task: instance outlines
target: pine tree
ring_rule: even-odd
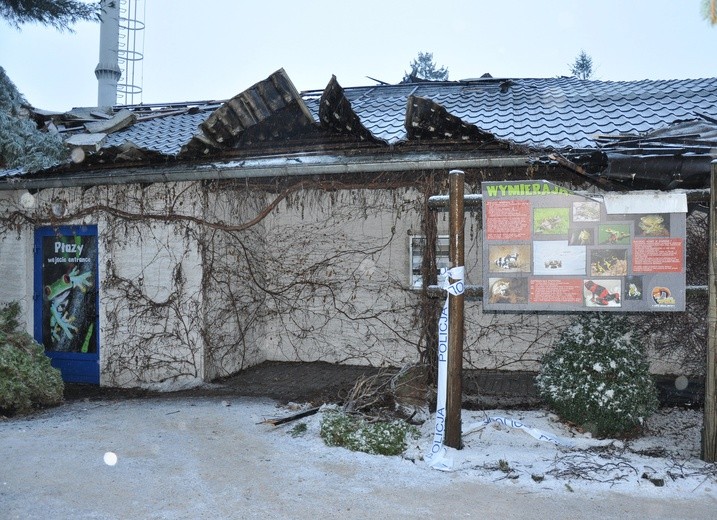
[[[714,26],[717,25],[717,0],[702,0],[702,14],[704,19],[708,20],[710,24]]]
[[[411,62],[411,71],[405,74],[401,83],[410,83],[423,80],[434,81],[448,81],[448,70],[444,67],[437,68],[436,64],[433,61],[433,54],[428,52],[419,52],[417,58]]]
[[[28,333],[23,330],[18,319],[20,312],[20,305],[16,302],[0,307],[0,415],[6,414],[27,413],[38,407],[55,406],[63,400],[64,384],[59,370],[51,366],[50,359],[44,354],[44,347],[36,342]]]
[[[65,30],[72,31],[70,26],[80,21],[98,19],[101,9],[100,3],[87,4],[76,0],[0,0],[0,17],[4,18],[10,25],[16,28],[28,23],[38,23],[51,26],[61,31]]]
[[[27,171],[34,171],[54,165],[67,157],[67,151],[59,135],[46,132],[39,130],[33,120],[29,117],[28,104],[12,82],[7,76],[4,69],[0,66],[0,168],[21,168]]]
[[[59,135],[41,131],[30,117],[29,105],[0,66],[0,168],[21,168],[26,171],[34,171],[52,166],[65,159],[68,154]],[[72,31],[71,25],[84,20],[98,20],[102,9],[100,1],[90,4],[74,0],[0,0],[0,18],[4,19],[12,26],[19,29],[21,25],[29,23],[38,23],[51,26],[61,31],[66,30]],[[107,3],[120,0],[102,0]]]
[[[581,50],[574,62],[570,67],[571,74],[576,78],[586,80],[592,78],[593,72],[592,59],[585,51]]]

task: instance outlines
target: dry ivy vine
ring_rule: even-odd
[[[103,323],[103,372],[107,385],[130,385],[219,378],[261,361],[266,357],[295,361],[322,361],[393,366],[412,360],[435,368],[438,317],[442,301],[429,295],[426,287],[436,283],[435,244],[445,216],[428,208],[428,197],[448,191],[445,172],[427,172],[408,177],[377,175],[346,180],[319,178],[267,182],[243,180],[49,189],[36,194],[40,205],[32,211],[10,203],[0,215],[0,231],[6,240],[41,225],[56,226],[91,222],[100,224]],[[465,365],[474,368],[534,368],[564,317],[531,313],[513,314],[483,313],[479,301],[466,302]],[[415,292],[407,287],[405,260],[391,261],[397,251],[405,251],[405,228],[425,235],[427,245],[422,262],[423,288]],[[480,217],[472,213],[465,223],[475,284],[480,276]],[[51,211],[52,202],[68,200],[66,213],[57,218]],[[476,192],[484,172],[469,172],[469,191]]]
[[[339,363],[399,364],[419,345],[413,327],[415,295],[407,289],[402,274],[380,268],[390,256],[396,237],[396,223],[414,203],[400,196],[415,183],[376,182],[376,186],[320,181],[300,181],[286,186],[223,181],[217,182],[47,190],[38,194],[39,206],[34,212],[11,207],[2,216],[3,231],[29,232],[36,226],[91,222],[100,224],[103,324],[103,372],[106,384],[119,385],[221,377],[262,360],[262,349],[269,348],[273,357],[295,361],[326,360]],[[65,214],[57,218],[50,210],[51,201],[69,200]],[[379,222],[380,230],[372,229],[368,222]],[[349,237],[344,228],[348,223],[353,230]]]

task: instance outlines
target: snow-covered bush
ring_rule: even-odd
[[[64,385],[59,370],[52,367],[49,359],[44,353],[44,349],[27,333],[18,329],[19,304],[13,303],[0,310],[0,413],[14,414],[28,412],[34,408],[55,405],[63,400]]]
[[[630,331],[629,321],[626,317],[606,312],[584,313],[563,331],[552,350],[542,359],[542,367],[536,381],[540,397],[564,420],[573,423],[600,437],[630,434],[640,427],[645,419],[657,410],[658,403],[656,387],[650,375],[642,344]]]
[[[406,435],[418,435],[417,428],[399,420],[389,422],[385,421],[371,423],[337,410],[325,412],[321,423],[320,436],[328,446],[340,446],[355,451],[360,451],[372,454],[389,455],[397,455],[406,450]]]

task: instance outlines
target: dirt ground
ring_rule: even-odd
[[[380,372],[395,373],[397,369],[386,370],[373,367],[350,365],[339,365],[322,362],[304,363],[277,362],[267,361],[237,374],[196,388],[169,393],[160,393],[136,388],[130,389],[111,388],[92,385],[66,384],[65,399],[71,401],[82,399],[111,399],[174,396],[187,397],[230,396],[267,397],[282,403],[310,403],[315,405],[343,402],[358,379],[375,375]],[[475,410],[496,408],[511,409],[528,409],[541,406],[534,384],[535,373],[523,371],[474,370],[463,370],[463,408]],[[662,406],[702,407],[704,399],[704,379],[692,378],[686,388],[678,389],[675,384],[675,376],[658,376],[656,380]]]
[[[265,362],[230,377],[193,388],[174,392],[163,393],[137,388],[119,388],[69,383],[65,385],[65,399],[70,401],[81,399],[111,399],[153,397],[185,397],[228,396],[265,397],[284,403],[294,402],[320,404],[339,401],[344,398],[359,378],[376,374],[380,370],[372,367],[339,365],[320,362],[306,363]]]
[[[172,396],[187,397],[228,396],[267,397],[282,403],[310,403],[314,405],[343,402],[355,384],[360,378],[373,376],[380,373],[395,374],[398,369],[383,369],[365,366],[339,365],[322,362],[303,363],[275,362],[268,361],[247,369],[235,375],[195,388],[169,393],[160,393],[136,388],[126,389],[77,384],[65,384],[65,399],[69,401],[81,399],[112,399]],[[464,397],[463,404],[466,409],[534,407],[539,404],[533,382],[534,373],[480,370],[464,370],[462,386]]]

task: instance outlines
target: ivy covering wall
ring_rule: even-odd
[[[410,287],[408,241],[411,236],[424,235],[430,243],[448,230],[447,214],[427,209],[428,196],[446,192],[444,175],[431,173],[389,180],[380,175],[348,181],[317,179],[254,182],[236,180],[45,189],[31,195],[24,191],[0,193],[0,265],[12,265],[14,247],[28,251],[36,225],[98,224],[100,244],[101,385],[175,388],[220,378],[266,360],[398,366],[407,363],[435,364],[436,322],[442,301]],[[478,301],[466,302],[465,368],[537,370],[541,358],[570,317],[561,315],[484,313]],[[480,213],[466,213],[466,262],[468,283],[480,284]],[[0,301],[22,301],[26,320],[31,321],[31,254],[23,257],[26,283],[17,283],[0,293]],[[435,283],[435,258],[428,246],[423,261],[424,284]]]

